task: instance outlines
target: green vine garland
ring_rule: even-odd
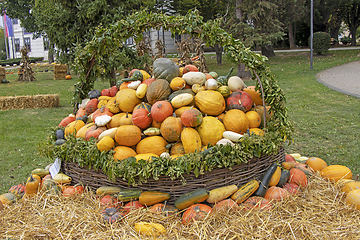
[[[137,43],[141,40],[144,32],[148,31],[152,28],[158,29],[161,27],[172,32],[173,36],[177,33],[182,34],[186,33],[193,37],[200,38],[209,45],[221,44],[231,60],[234,64],[244,63],[246,67],[252,70],[254,80],[259,80],[264,94],[264,100],[271,108],[273,114],[271,120],[266,126],[266,133],[264,137],[253,136],[243,138],[241,144],[237,144],[235,148],[215,146],[209,154],[192,154],[172,160],[157,158],[150,162],[141,161],[137,164],[134,157],[118,162],[113,160],[112,151],[100,153],[97,149],[94,140],[86,141],[72,137],[64,145],[56,146],[50,140],[42,145],[41,153],[49,158],[58,157],[65,161],[76,161],[82,166],[90,166],[96,169],[101,168],[110,178],[121,177],[125,179],[131,184],[139,184],[152,176],[155,180],[159,175],[167,175],[173,178],[181,178],[184,173],[192,172],[196,175],[202,174],[206,171],[210,171],[215,167],[229,167],[246,161],[253,156],[259,157],[263,154],[271,154],[277,152],[284,142],[291,139],[292,125],[287,119],[287,110],[285,106],[285,97],[283,92],[276,83],[266,63],[267,58],[246,48],[241,42],[219,27],[219,21],[215,20],[207,22],[203,22],[202,18],[195,9],[184,16],[172,16],[156,13],[147,13],[143,10],[128,17],[107,28],[99,28],[94,37],[84,48],[78,49],[75,60],[80,79],[75,87],[74,102],[80,102],[84,93],[92,89],[95,81],[101,71],[99,65],[102,58],[113,57],[112,53],[116,52],[129,37],[135,36]],[[257,83],[256,88],[260,90],[260,83]]]

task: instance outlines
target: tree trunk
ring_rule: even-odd
[[[50,65],[53,61],[54,63],[54,45],[51,43],[49,43],[48,57],[48,61]]]
[[[113,69],[110,74],[111,78],[110,79],[110,87],[115,86],[116,86],[116,76],[115,69]]]
[[[338,27],[337,27],[330,29],[330,36],[332,39],[333,37],[335,41],[336,39],[336,42],[338,42],[338,38],[340,26]]]
[[[264,55],[269,58],[272,57],[276,56],[275,55],[273,47],[269,45],[265,45],[267,46],[261,46],[261,54]]]
[[[239,19],[243,18],[242,17],[242,12],[240,6],[242,4],[243,0],[236,0],[235,7],[236,18]]]
[[[295,49],[296,47],[294,36],[293,23],[291,23],[288,25],[288,29],[289,39],[290,49]]]
[[[351,41],[351,46],[356,46],[356,32],[357,28],[355,26],[351,26],[350,28],[351,38],[352,36]]]
[[[248,70],[248,71],[245,70],[246,68],[244,64],[242,63],[241,62],[238,66],[237,71],[237,76],[241,78],[251,78],[252,76],[251,71]]]
[[[222,53],[223,49],[221,45],[217,44],[214,46],[215,54],[216,52],[217,65],[220,66],[222,65]]]

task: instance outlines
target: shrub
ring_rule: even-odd
[[[347,36],[343,36],[341,39],[342,44],[347,45],[349,43],[351,43],[351,37]]]
[[[330,47],[331,42],[331,38],[329,34],[325,32],[315,32],[313,36],[313,49],[314,53],[319,54],[325,54],[328,50]],[[310,42],[311,40],[309,37],[309,45],[310,47]]]

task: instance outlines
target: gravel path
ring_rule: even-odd
[[[335,67],[328,69],[317,74],[317,81],[327,86],[332,89],[340,92],[346,94],[354,96],[360,98],[360,61],[354,62]]]

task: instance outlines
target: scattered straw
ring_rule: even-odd
[[[46,108],[59,107],[60,105],[60,98],[58,94],[49,94],[45,95],[23,96],[19,96],[11,97],[13,96],[4,97],[0,97],[0,110],[21,109]]]
[[[335,186],[314,175],[310,180],[309,185],[299,196],[293,196],[286,200],[274,203],[271,211],[247,210],[242,208],[238,211],[231,210],[227,212],[214,212],[203,221],[187,225],[181,223],[181,212],[175,215],[167,217],[161,215],[149,213],[144,209],[133,211],[124,219],[113,224],[105,223],[100,217],[101,207],[98,199],[93,193],[88,193],[73,199],[66,199],[62,197],[40,195],[29,199],[23,199],[12,205],[6,206],[0,217],[0,235],[4,238],[27,239],[155,239],[139,235],[133,228],[136,222],[142,221],[159,223],[165,226],[167,233],[157,239],[360,239],[360,212],[344,204],[345,195]]]

